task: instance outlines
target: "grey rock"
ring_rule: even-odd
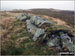
[[[45,34],[44,29],[38,28],[35,33],[33,37],[33,40],[36,41],[40,35]]]
[[[34,36],[33,35],[33,39],[35,42],[40,35],[45,33],[44,30],[45,29],[38,28],[32,24],[31,24],[30,20],[26,20],[27,25],[27,29],[29,33],[30,31]]]
[[[61,36],[60,36],[62,40],[64,45],[67,46],[70,51],[75,51],[75,47],[72,41],[71,42],[71,38],[66,34],[61,34]]]
[[[38,28],[32,24],[31,24],[30,20],[26,20],[26,23],[28,32],[31,32],[32,34],[36,34],[35,33]]]
[[[38,16],[32,16],[30,20],[31,22],[32,23],[39,27],[43,25],[44,23],[53,24],[53,23],[49,21]]]
[[[52,34],[51,38],[48,40],[47,45],[50,47],[57,46],[59,49],[62,48],[60,45],[61,44],[67,46],[67,47],[69,50],[70,51],[74,51],[75,53],[75,45],[74,45],[72,40],[71,39],[71,38],[68,34],[63,32],[59,32],[59,34],[58,36],[56,32],[56,34]],[[61,39],[62,43],[60,41]],[[60,47],[61,48],[59,48],[59,47]]]
[[[47,42],[47,44],[49,47],[57,46],[58,44],[58,39],[56,38],[52,39]]]
[[[23,14],[16,17],[18,20],[25,21],[28,19],[30,19],[30,16],[26,13]]]
[[[49,24],[53,24],[53,23],[45,19],[38,16],[31,16],[25,13],[26,14],[23,14],[17,17],[17,19],[21,20],[22,21],[26,22],[27,30],[27,31],[32,33],[33,35],[33,39],[32,37],[33,41],[35,41],[39,38],[40,38],[41,35],[46,35],[44,36],[42,36],[42,38],[47,38],[48,41],[47,44],[49,47],[55,46],[59,46],[57,47],[60,48],[60,41],[59,41],[61,38],[62,43],[67,46],[70,51],[75,51],[75,46],[72,41],[70,36],[66,33],[63,32],[65,31],[61,32],[63,31],[58,32],[60,31],[55,31],[57,32],[51,35],[53,36],[47,37],[46,36],[47,35],[44,28],[43,30],[41,27],[41,26],[46,23]],[[59,33],[59,34],[58,35],[58,33]]]

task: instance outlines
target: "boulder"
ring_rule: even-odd
[[[25,21],[28,19],[30,19],[30,16],[26,13],[23,14],[16,17],[18,20]]]

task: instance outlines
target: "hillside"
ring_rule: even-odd
[[[51,48],[45,45],[42,45],[37,42],[38,41],[34,42],[32,39],[32,37],[33,35],[26,30],[26,23],[16,19],[16,16],[18,16],[24,13],[25,12],[20,11],[22,12],[17,12],[17,10],[15,14],[15,12],[0,12],[1,19],[0,20],[0,24],[1,28],[0,33],[1,38],[0,36],[1,40],[1,45],[0,43],[1,47],[1,54],[4,55],[54,55],[58,53],[60,51],[58,50],[56,49],[58,48],[53,49],[55,48]],[[73,28],[68,25],[67,24],[66,22],[61,20],[57,18],[50,17],[45,15],[37,15],[42,17],[44,17],[42,18],[48,19],[48,20],[53,22],[55,26],[55,28],[52,28],[55,30],[61,29],[68,30],[74,30],[74,28]],[[36,15],[37,14],[31,13],[28,14],[32,15]],[[74,32],[71,33],[74,34]],[[52,29],[48,29],[51,30],[52,30]]]

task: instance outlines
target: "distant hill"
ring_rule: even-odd
[[[64,10],[52,9],[31,9],[27,10],[15,10],[10,12],[21,13],[30,13],[42,15],[46,15],[51,17],[58,18],[62,20],[63,20],[68,23],[68,25],[72,26],[73,28],[74,26],[74,11]]]

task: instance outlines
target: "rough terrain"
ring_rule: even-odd
[[[53,48],[49,48],[49,47],[45,45],[41,45],[37,43],[39,42],[34,42],[32,39],[32,34],[28,32],[27,33],[26,27],[26,23],[18,20],[17,21],[16,16],[17,16],[23,13],[18,13],[4,12],[0,12],[0,17],[1,15],[0,21],[0,25],[1,25],[0,29],[0,33],[1,37],[0,36],[1,40],[1,54],[6,54],[19,55],[20,54],[25,55],[23,54],[27,55],[31,55],[29,54],[34,55],[43,55],[41,54],[45,55],[56,54],[60,51],[59,50],[58,51],[56,47],[55,49]],[[68,25],[67,24],[67,23],[59,19],[54,19],[53,17],[49,17],[44,15],[38,15],[45,18],[53,22],[56,27],[56,28],[53,29],[65,29],[70,30],[73,35],[74,35],[74,28],[73,28]],[[29,14],[32,15],[36,15],[34,14]]]

